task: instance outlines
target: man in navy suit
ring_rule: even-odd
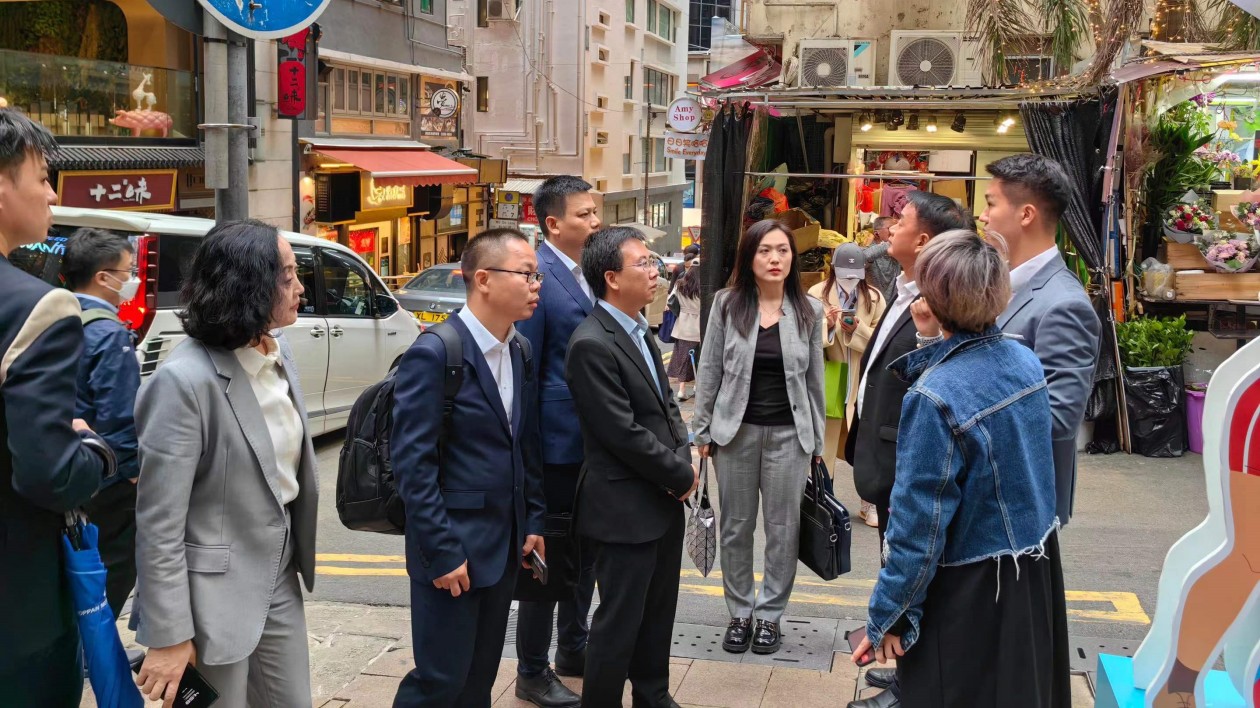
[[[548,239],[538,250],[539,269],[546,277],[538,308],[530,318],[516,325],[532,345],[540,389],[539,418],[542,424],[544,483],[549,518],[562,524],[572,510],[583,456],[581,432],[564,372],[567,345],[574,331],[592,311],[594,299],[579,266],[585,241],[601,226],[588,183],[576,177],[562,176],[549,179],[534,193],[533,204]],[[536,600],[520,597],[517,632],[518,676],[515,695],[542,708],[569,708],[580,704],[580,697],[561,683],[555,675],[582,676],[584,671],[589,615],[594,585],[593,553],[579,551],[572,536],[552,546],[552,583],[562,583],[569,564],[576,565],[576,584],[571,595],[559,600]],[[552,637],[553,614],[558,631],[555,673],[551,669],[548,653]]]
[[[525,370],[525,356],[512,322],[529,316],[537,305],[541,275],[527,239],[516,230],[495,228],[470,241],[460,260],[467,288],[467,305],[449,321],[463,343],[462,384],[454,399],[449,432],[443,431],[446,352],[443,340],[431,332],[421,336],[403,358],[397,376],[391,449],[399,493],[405,504],[407,569],[410,576],[415,667],[401,682],[393,705],[397,708],[488,706],[498,667],[518,568],[533,549],[544,555],[543,529],[545,508],[539,459],[536,379]]]

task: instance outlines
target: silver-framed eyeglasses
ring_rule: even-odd
[[[482,270],[521,275],[525,277],[527,283],[541,283],[544,279],[545,274],[537,271],[519,271],[507,269],[495,268],[485,268]]]
[[[663,263],[659,258],[646,257],[636,262],[629,264],[623,264],[622,267],[634,267],[640,269],[649,274],[654,271],[658,271]]]

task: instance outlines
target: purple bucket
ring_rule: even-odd
[[[1203,432],[1202,427],[1204,407],[1205,392],[1186,388],[1186,412],[1188,435],[1188,447],[1191,452],[1202,454],[1203,448]]]

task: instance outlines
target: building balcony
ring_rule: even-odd
[[[191,140],[197,138],[195,78],[193,72],[20,51],[0,50],[0,98],[42,124],[58,137],[141,137]]]

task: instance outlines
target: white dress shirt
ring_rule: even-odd
[[[278,484],[281,504],[286,505],[295,500],[299,493],[297,470],[300,463],[304,438],[304,432],[301,417],[290,396],[290,386],[282,371],[283,364],[277,342],[269,336],[262,339],[268,351],[266,356],[250,345],[234,351],[248,378],[263,415],[276,457],[276,463],[279,474]]]
[[[590,300],[593,305],[595,301],[592,290],[582,274],[581,267],[564,253],[549,241],[544,243],[556,255],[567,270],[572,273],[582,291]]]
[[[514,399],[514,378],[509,345],[513,341],[515,334],[514,326],[509,329],[506,341],[501,341],[481,323],[466,305],[459,311],[458,316],[468,328],[478,348],[485,358],[487,366],[495,380],[509,426],[513,424],[512,415]]]
[[[1010,284],[1012,297],[1030,282],[1034,275],[1060,255],[1058,245],[1052,245],[1050,248],[1010,271]]]
[[[869,350],[868,367],[862,374],[857,395],[856,409],[859,416],[861,415],[869,371],[869,364],[874,362],[886,344],[896,323],[907,310],[914,299],[919,296],[919,290],[916,282],[908,281],[904,272],[896,277],[897,297],[885,314],[883,322],[886,326],[880,327],[875,340]]]

